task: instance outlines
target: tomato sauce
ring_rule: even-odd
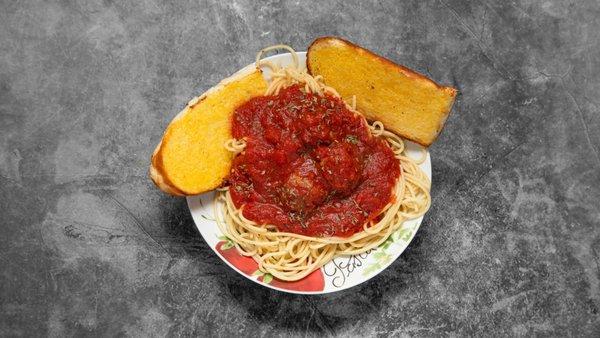
[[[237,208],[243,207],[243,216],[260,224],[273,224],[281,231],[320,237],[334,236],[347,237],[361,231],[365,222],[376,218],[393,197],[393,187],[400,174],[400,165],[389,146],[381,139],[371,136],[364,120],[346,108],[341,100],[330,95],[322,96],[305,92],[297,86],[291,86],[277,95],[254,98],[238,108],[234,114],[232,125],[233,136],[238,139],[246,139],[246,149],[234,159],[229,182],[232,199]]]

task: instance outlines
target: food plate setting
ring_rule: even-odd
[[[267,274],[261,272],[256,261],[251,258],[243,256],[238,252],[229,238],[223,234],[216,222],[216,206],[214,201],[215,193],[210,192],[200,195],[187,197],[187,203],[196,226],[206,242],[221,259],[234,270],[252,281],[267,287],[286,292],[301,294],[324,294],[346,289],[364,282],[377,275],[393,263],[404,251],[412,240],[419,228],[423,217],[405,221],[400,229],[396,230],[383,244],[362,254],[354,255],[345,255],[337,257],[309,275],[298,281],[280,281]],[[293,60],[291,53],[283,53],[263,59],[276,63],[284,67],[292,64]],[[426,148],[411,142],[406,142],[408,156],[417,157],[422,156],[422,151]],[[425,161],[419,166],[431,180],[431,161],[428,151]],[[298,58],[301,64],[306,64],[306,52],[297,52]],[[268,79],[271,71],[265,68],[264,75]],[[254,67],[253,63],[246,68]]]
[[[150,177],[161,190],[172,195],[186,197],[195,224],[206,242],[225,263],[250,280],[264,286],[286,292],[305,294],[328,293],[346,289],[366,281],[384,270],[398,258],[410,243],[431,203],[431,161],[427,147],[433,143],[441,131],[451,109],[456,93],[454,88],[442,86],[424,76],[340,38],[323,37],[315,40],[306,51],[298,53],[288,45],[274,45],[258,51],[254,62],[192,100],[172,121],[153,154],[150,169]],[[264,58],[266,53],[282,50],[289,52]]]

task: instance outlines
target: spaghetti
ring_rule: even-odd
[[[377,121],[368,126],[371,136],[385,140],[393,152],[394,156],[400,163],[401,173],[393,186],[392,199],[383,209],[378,217],[367,221],[362,227],[362,231],[355,233],[348,237],[325,236],[319,237],[290,232],[279,231],[275,225],[259,224],[243,216],[244,206],[236,208],[229,187],[220,188],[216,195],[215,211],[216,219],[221,231],[232,240],[236,247],[242,255],[252,257],[257,261],[260,270],[281,280],[292,281],[301,279],[330,261],[336,256],[359,254],[379,246],[393,233],[402,227],[403,222],[423,215],[430,207],[430,181],[418,165],[425,160],[426,152],[420,159],[415,160],[407,156],[403,139],[386,130],[381,122]],[[327,94],[337,98],[341,97],[334,89],[325,85],[319,76],[313,77],[300,67],[295,51],[288,46],[278,45],[264,49],[256,57],[256,67],[268,67],[272,72],[269,87],[264,95],[278,95],[282,90],[292,86],[303,86],[304,91],[322,96]],[[291,52],[294,67],[281,67],[277,64],[260,60],[263,53],[277,49],[285,49]],[[246,146],[245,140],[230,139],[224,147],[236,154],[243,152]],[[356,110],[356,101],[354,96],[351,104],[344,102],[346,108],[364,120]]]

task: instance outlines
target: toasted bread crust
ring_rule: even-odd
[[[327,36],[318,38],[309,45],[307,56],[307,69],[313,75],[322,75],[326,84],[333,86],[345,99],[350,99],[353,94],[357,96],[357,107],[369,120],[381,120],[386,127],[404,138],[428,147],[437,137],[441,131],[449,114],[457,92],[454,88],[443,86],[421,74],[341,38]],[[369,70],[351,65],[344,69],[342,64],[349,53],[369,66]],[[389,84],[397,82],[401,79],[403,92],[394,96],[389,93],[393,87]],[[371,68],[382,70],[380,74],[370,73]],[[369,89],[364,88],[366,83],[372,84]],[[328,50],[329,54],[325,55],[323,50]],[[347,74],[353,74],[352,78],[348,78]],[[394,76],[395,73],[403,76]],[[431,97],[430,102],[426,101]],[[385,99],[380,98],[385,95]]]
[[[157,187],[161,190],[171,195],[176,196],[185,196],[185,194],[176,188],[168,184],[158,168],[156,163],[159,156],[159,150],[162,144],[162,140],[157,146],[154,151],[152,156],[150,170],[149,168],[149,173],[150,177]]]
[[[437,87],[444,90],[448,89],[456,91],[454,88],[442,86],[426,76],[415,71],[402,65],[398,64],[391,60],[385,57],[378,55],[371,51],[345,39],[337,37],[331,36],[324,36],[316,39],[310,44],[307,53],[307,60],[309,59],[312,48],[314,52],[313,46],[320,44],[334,42],[341,42],[353,48],[369,55],[378,61],[379,61],[399,70],[407,76],[423,80],[430,82]],[[307,61],[307,66],[309,73],[313,74],[311,70],[311,66]]]
[[[235,108],[249,99],[264,94],[267,85],[262,76],[262,72],[253,66],[249,66],[226,79],[200,96],[192,99],[184,109],[171,121],[164,134],[162,139],[153,152],[149,174],[156,186],[165,192],[175,196],[185,196],[198,194],[215,189],[222,184],[229,172],[233,155],[224,149],[224,142],[231,137],[230,120]]]

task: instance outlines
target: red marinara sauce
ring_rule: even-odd
[[[243,206],[243,216],[260,224],[273,224],[281,231],[317,237],[339,236],[347,237],[363,230],[363,225],[368,221],[376,218],[393,198],[393,188],[400,174],[400,165],[389,146],[381,139],[371,136],[364,120],[346,108],[341,100],[329,95],[321,96],[305,92],[295,85],[281,91],[278,95],[257,97],[238,107],[234,114],[232,125],[233,136],[238,139],[244,138],[247,143],[245,150],[234,159],[229,181],[231,197],[237,209]]]

